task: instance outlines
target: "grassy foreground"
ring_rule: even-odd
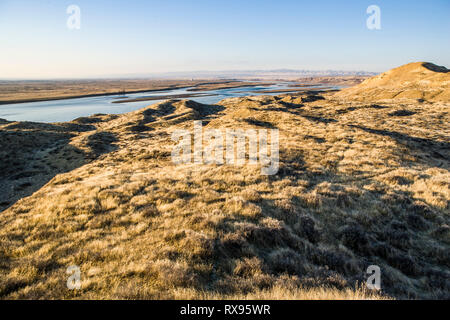
[[[450,298],[449,246],[450,242],[449,207],[450,196],[448,102],[388,102],[377,104],[339,99],[329,93],[318,95],[304,93],[299,95],[265,96],[227,99],[212,107],[189,101],[169,101],[121,116],[98,115],[62,124],[0,123],[1,157],[10,164],[5,168],[27,173],[18,177],[4,172],[0,189],[21,191],[21,199],[14,199],[15,192],[2,202],[6,209],[0,215],[0,297],[6,299],[66,298],[161,299],[221,298],[234,299],[295,299]],[[171,131],[181,128],[192,130],[194,120],[202,120],[205,128],[278,128],[280,132],[280,170],[276,176],[262,176],[258,165],[173,165]],[[382,292],[374,293],[364,288],[368,265],[380,265]],[[66,268],[75,264],[81,268],[81,290],[68,290]],[[30,146],[24,143],[31,135],[36,140]]]

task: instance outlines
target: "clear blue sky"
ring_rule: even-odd
[[[86,77],[176,71],[272,69],[282,68],[383,71],[411,61],[429,61],[450,67],[450,0],[409,1],[403,0],[340,1],[262,0],[111,0],[107,1],[63,0],[0,0],[0,78],[13,78]],[[77,4],[81,10],[81,30],[69,30],[65,24],[69,16],[65,11],[70,4]],[[370,30],[366,28],[367,7],[374,4],[381,8],[381,30]]]

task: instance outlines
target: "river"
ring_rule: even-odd
[[[294,89],[289,86],[290,82],[279,82],[269,86],[244,87],[203,91],[188,91],[189,88],[160,91],[143,92],[132,94],[124,94],[69,99],[0,105],[0,118],[12,121],[23,121],[44,122],[48,123],[70,121],[79,117],[83,117],[101,113],[104,114],[121,114],[136,110],[164,100],[158,100],[118,103],[112,103],[113,101],[127,99],[135,99],[154,96],[188,94],[209,94],[213,96],[193,97],[187,98],[201,103],[210,104],[214,104],[225,98],[246,96],[253,95],[277,95],[281,93],[265,93],[260,91],[269,90],[275,90]]]

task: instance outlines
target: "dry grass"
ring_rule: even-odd
[[[379,299],[386,295],[397,298],[449,298],[449,246],[450,242],[449,213],[450,196],[448,103],[400,105],[396,103],[376,105],[348,101],[344,104],[327,94],[322,97],[311,95],[233,98],[222,101],[219,106],[207,106],[185,101],[170,101],[116,117],[100,116],[78,120],[74,125],[89,123],[89,130],[72,130],[49,161],[56,161],[60,164],[32,191],[0,214],[0,297],[8,299],[62,298],[167,299],[211,298],[216,299]],[[261,176],[259,166],[173,165],[170,155],[174,143],[170,138],[171,131],[181,128],[192,130],[194,119],[203,119],[205,128],[258,128],[269,125],[280,129],[280,170],[276,176]],[[377,296],[358,285],[365,282],[367,266],[378,264],[382,271],[382,292]],[[66,268],[74,264],[80,266],[82,274],[82,290],[71,291],[66,288]],[[14,123],[5,123],[0,126],[2,136],[9,132],[9,147],[14,150],[15,139],[29,130]],[[63,153],[68,147],[81,156],[76,166]],[[26,152],[47,153],[52,144],[41,144],[37,150]],[[397,115],[399,110],[409,110],[408,115]],[[18,157],[18,165],[29,160]]]
[[[288,287],[280,285],[276,285],[268,289],[264,289],[244,294],[240,294],[224,295],[220,293],[200,292],[189,289],[178,289],[173,292],[173,299],[190,300],[220,300],[224,299],[229,300],[390,300],[391,298],[380,295],[363,287],[355,289],[349,289],[349,288],[341,290],[331,287],[306,288],[298,287]]]
[[[394,99],[398,102],[402,100],[406,102],[412,101],[425,102],[448,102],[450,99],[450,71],[444,67],[435,65],[427,62],[413,62],[388,71],[377,76],[367,79],[361,84],[341,91],[337,96],[346,99],[358,100],[367,102],[384,101]]]

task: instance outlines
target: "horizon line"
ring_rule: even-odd
[[[384,71],[353,70],[335,69],[302,69],[280,68],[274,69],[241,69],[208,70],[176,71],[139,73],[110,74],[86,76],[78,76],[68,77],[64,76],[46,77],[14,77],[0,78],[0,81],[34,81],[57,80],[74,80],[97,79],[95,80],[108,79],[140,79],[160,77],[164,77],[177,76],[185,78],[188,78],[196,76],[201,76],[201,74],[208,74],[208,76],[220,77],[222,73],[222,77],[232,76],[231,73],[255,73],[254,77],[258,77],[258,73],[300,73],[315,73],[318,75],[303,75],[304,77],[317,76],[328,76],[319,74],[324,73],[336,73],[334,76],[370,75],[375,75]],[[254,76],[251,74],[244,76],[249,77]],[[169,78],[173,80],[177,78]]]

